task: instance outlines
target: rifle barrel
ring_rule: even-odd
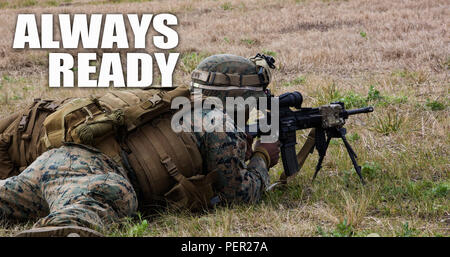
[[[369,113],[374,111],[374,108],[371,106],[363,108],[349,110],[345,111],[345,115],[347,116],[363,113]]]

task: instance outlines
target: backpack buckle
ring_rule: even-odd
[[[154,95],[149,101],[153,104],[151,105],[154,106],[159,103],[162,99],[162,97],[158,94]]]
[[[156,94],[151,97],[153,98],[148,99],[148,100],[141,104],[141,107],[146,110],[147,109],[151,108],[157,105],[162,99],[162,97],[158,94]]]
[[[21,118],[21,119],[18,126],[18,130],[20,131],[24,131],[26,129],[28,121],[28,115],[26,115],[24,114]]]
[[[60,106],[54,102],[47,102],[42,108],[42,109],[50,112],[53,112]]]
[[[168,172],[170,176],[174,177],[175,176],[178,174],[178,170],[175,164],[171,159],[170,157],[166,157],[165,159],[161,160],[161,162]]]

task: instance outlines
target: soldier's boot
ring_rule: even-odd
[[[18,237],[103,237],[103,234],[91,229],[86,228],[77,226],[63,226],[59,227],[47,227],[35,228],[28,230],[23,231],[14,236]]]

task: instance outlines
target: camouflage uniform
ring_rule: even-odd
[[[72,144],[45,152],[33,162],[30,166],[17,176],[0,181],[0,215],[18,219],[40,218],[34,227],[61,226],[78,226],[96,229],[102,229],[107,222],[115,221],[122,217],[133,215],[137,210],[138,205],[135,191],[128,180],[123,176],[124,170],[107,156],[90,147]],[[245,133],[234,130],[230,132],[206,132],[201,128],[197,127],[206,116],[223,115],[225,125],[234,128],[234,123],[222,110],[199,110],[201,114],[193,116],[192,130],[202,132],[193,132],[202,156],[205,174],[215,170],[218,174],[218,178],[215,184],[215,190],[224,202],[253,202],[258,201],[269,182],[268,168],[265,159],[259,155],[252,156],[248,164],[244,163],[247,144]],[[245,69],[246,65],[240,66],[239,62],[230,66],[237,67],[236,72]],[[215,96],[223,98],[230,95],[216,92]],[[254,97],[258,93],[251,93]]]
[[[96,229],[103,229],[105,223],[117,220],[122,217],[133,215],[137,210],[137,197],[129,181],[122,176],[123,169],[108,157],[91,147],[73,144],[67,144],[59,148],[50,150],[43,154],[19,175],[0,181],[0,215],[21,220],[42,217],[34,227],[74,225]],[[269,180],[267,167],[262,156],[253,156],[247,166],[244,160],[247,147],[246,137],[243,132],[194,132],[198,146],[203,158],[204,170],[208,172],[214,170],[218,171],[219,178],[215,188],[223,200],[230,202],[253,202],[259,199],[262,191],[267,185]],[[217,110],[206,110],[199,116],[224,114]],[[232,121],[226,116],[225,122],[232,126]]]
[[[264,160],[261,156],[255,155],[251,158],[248,164],[245,163],[245,155],[247,147],[246,135],[243,132],[233,131],[232,132],[194,132],[203,161],[203,171],[209,172],[216,170],[219,175],[218,180],[215,185],[215,189],[222,199],[228,202],[254,202],[259,200],[261,196],[261,192],[269,185],[269,179],[268,168]],[[225,126],[234,126],[232,120],[225,114],[219,110],[216,109],[212,110],[198,110],[203,113],[200,115],[194,115],[193,119],[202,117],[202,121],[205,116],[224,115],[224,120]],[[193,127],[195,131],[197,123],[194,121]]]
[[[36,159],[32,164],[19,175],[0,181],[0,215],[19,220],[34,218],[40,218],[34,227],[75,225],[95,229],[101,229],[106,222],[116,221],[120,218],[135,213],[137,209],[137,200],[135,192],[131,185],[121,174],[121,168],[105,155],[92,148],[78,145],[66,145],[56,149],[49,150]]]
[[[195,132],[200,151],[202,155],[204,164],[204,170],[208,171],[217,170],[219,174],[219,179],[215,185],[218,192],[226,201],[234,201],[253,202],[259,200],[264,189],[268,187],[269,183],[268,167],[261,155],[253,155],[247,165],[244,161],[247,146],[245,133],[234,130],[230,132],[217,132],[213,133]],[[201,62],[191,74],[194,97],[197,90],[201,89],[201,96],[212,96],[220,99],[224,105],[227,97],[241,97],[245,99],[249,97],[267,97],[263,90],[270,82],[270,74],[269,67],[264,66],[263,73],[256,73],[260,70],[259,61],[228,54],[221,54],[208,57]],[[219,115],[224,115],[223,111],[217,110],[205,110],[199,117]],[[258,78],[258,84],[243,84],[243,76]],[[225,113],[224,124],[234,127],[234,122]],[[232,83],[231,76],[240,76],[239,83]],[[227,77],[226,81],[216,81],[217,76],[221,75]],[[204,79],[199,73],[210,74]],[[243,109],[237,111],[243,113]],[[249,87],[238,89],[245,86]]]

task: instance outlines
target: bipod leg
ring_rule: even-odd
[[[339,131],[341,135],[341,139],[342,139],[346,148],[350,158],[357,173],[363,185],[365,185],[365,182],[362,176],[361,171],[361,166],[359,166],[356,160],[357,157],[354,151],[351,146],[348,142],[345,136],[345,130],[343,131],[342,132],[341,129]]]
[[[319,154],[319,159],[317,164],[316,167],[315,173],[314,173],[312,181],[314,181],[318,173],[322,166],[321,167],[324,158],[326,154],[327,149],[329,145],[330,141],[332,137],[328,137],[326,142],[322,154],[320,151]]]

